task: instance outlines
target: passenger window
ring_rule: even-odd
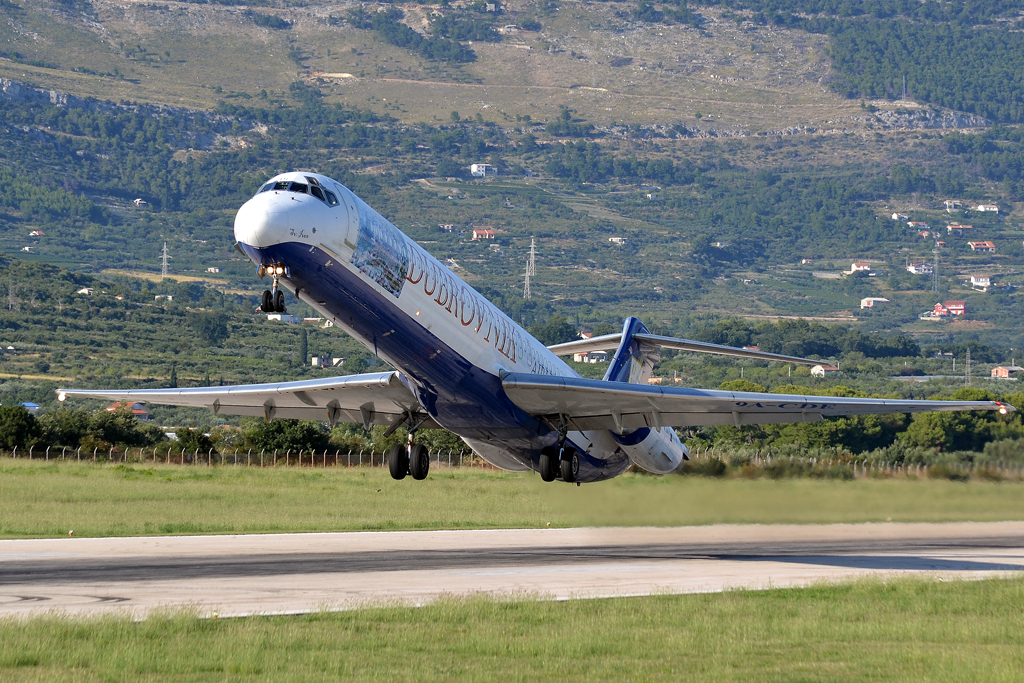
[[[325,199],[323,193],[319,187],[313,186],[311,185],[309,189],[311,194],[322,201],[326,200]]]
[[[290,191],[304,194],[308,193],[307,185],[297,182],[293,182],[290,187]]]
[[[325,191],[327,203],[331,206],[335,206],[339,204],[337,197],[333,193],[329,191]]]
[[[283,191],[288,189],[289,185],[289,181],[279,181],[273,184],[273,190],[279,190]]]

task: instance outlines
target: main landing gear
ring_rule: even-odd
[[[564,419],[560,417],[558,446],[550,446],[543,448],[539,457],[538,468],[543,481],[550,482],[560,477],[565,482],[579,484],[578,480],[579,468],[579,455],[575,448],[570,445],[566,444],[566,435],[569,427]]]
[[[384,434],[388,436],[404,423],[407,423],[408,433],[407,444],[397,444],[391,447],[388,455],[389,473],[394,480],[402,480],[408,473],[416,480],[422,480],[426,478],[429,472],[430,463],[429,450],[421,444],[414,444],[415,434],[418,428],[426,419],[411,411],[397,421]]]
[[[275,273],[273,280],[272,290],[265,290],[262,295],[261,310],[266,313],[282,313],[287,312],[284,303],[284,292],[279,287],[278,278]]]

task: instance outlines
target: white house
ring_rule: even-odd
[[[300,324],[303,319],[299,316],[283,313],[267,314],[267,321],[278,321],[289,324]]]
[[[912,274],[925,275],[933,274],[934,270],[932,264],[928,263],[914,263],[906,266],[906,270]]]
[[[857,262],[851,264],[851,268],[848,274],[852,274],[858,272],[869,272],[871,269],[871,263],[855,263]]]
[[[217,267],[208,267],[206,270],[207,273],[219,273],[220,269]]]
[[[624,245],[627,241],[627,238],[623,237],[610,237],[607,242],[620,246]]]
[[[147,201],[141,198],[137,198],[133,200],[133,202],[137,207],[141,207],[147,205],[148,203]]]
[[[573,355],[574,361],[580,363],[587,363],[594,364],[608,361],[608,353],[604,351],[592,351],[585,353],[577,353]]]
[[[828,375],[834,374],[839,372],[839,366],[824,365],[814,365],[811,370],[811,375],[817,377],[824,377]]]
[[[90,287],[84,287],[76,291],[76,294],[91,296],[94,290]]]
[[[996,205],[979,205],[975,208],[979,212],[991,212],[998,213],[1000,208]]]
[[[890,303],[890,300],[880,297],[867,297],[861,299],[860,306],[861,309],[870,308],[883,304]]]
[[[991,287],[991,276],[976,276],[972,275],[970,278],[970,284],[972,288],[984,291]]]
[[[909,220],[909,215],[902,213],[892,213],[892,219],[896,221],[900,221],[904,222]]]
[[[946,211],[950,213],[955,210],[963,209],[963,203],[959,200],[946,200],[944,203]]]
[[[495,166],[488,164],[472,164],[470,167],[471,174],[475,177],[483,177],[493,175],[497,175],[497,169]]]

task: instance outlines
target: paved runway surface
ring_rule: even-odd
[[[772,526],[745,525],[671,528],[617,528],[400,532],[84,539],[0,540],[0,617],[54,611],[83,614],[123,610],[139,616],[158,608],[194,607],[202,614],[294,613],[322,609],[342,609],[374,604],[422,604],[446,595],[529,595],[555,599],[719,591],[728,589],[797,586],[869,576],[925,575],[946,578],[977,578],[1024,572],[1024,522],[989,523]]]

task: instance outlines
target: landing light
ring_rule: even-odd
[[[999,409],[999,413],[1003,415],[1004,415],[1008,414],[1008,410],[1006,406],[1001,406]]]
[[[66,401],[67,396],[64,392],[60,392],[57,397],[59,402],[63,402]]]
[[[275,270],[276,274],[280,275],[285,273],[285,269],[283,266],[277,266]]]

